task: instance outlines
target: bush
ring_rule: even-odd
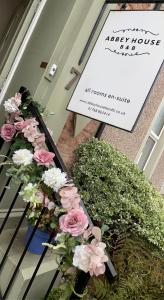
[[[76,151],[77,159],[73,169],[73,174],[74,182],[78,187],[83,200],[89,213],[92,218],[102,224],[106,223],[109,227],[109,231],[112,236],[118,236],[123,232],[129,232],[137,234],[145,238],[150,242],[164,250],[164,210],[163,199],[161,196],[134,163],[133,163],[124,155],[110,145],[96,139],[92,139],[84,144],[80,145]]]

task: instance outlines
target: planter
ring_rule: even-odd
[[[50,238],[50,233],[46,231],[43,231],[39,229],[37,229],[29,245],[27,250],[32,253],[35,254],[41,255],[43,252],[45,248],[46,247],[41,244],[47,242],[48,242],[49,236]],[[25,243],[26,245],[32,233],[34,227],[31,225],[29,225],[25,237]]]

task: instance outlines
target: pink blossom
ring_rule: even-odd
[[[37,137],[38,130],[37,132],[37,127],[36,127],[32,125],[27,125],[29,126],[24,127],[22,130],[23,133],[25,138],[27,138],[28,141],[32,143],[33,142],[34,142],[36,135]]]
[[[20,120],[18,122],[14,123],[15,127],[18,131],[22,131],[23,130],[24,135],[28,136],[28,134],[31,129],[32,126],[34,128],[39,124],[36,120],[35,118],[31,118],[24,120],[22,119],[24,118],[20,118]],[[30,127],[28,127],[29,125]]]
[[[7,123],[13,124],[15,120],[19,120],[19,122],[21,118],[22,120],[24,119],[19,116],[23,113],[19,110],[17,111],[14,113],[12,113],[8,114],[7,119]]]
[[[17,131],[23,131],[21,130],[25,127],[24,126],[25,121],[23,120],[21,121],[15,122],[14,125]]]
[[[31,119],[26,119],[22,125],[23,127],[22,132],[23,132],[25,139],[26,137],[28,141],[32,143],[35,139],[39,133],[38,132],[37,125],[39,124],[36,120],[35,118],[29,118]]]
[[[16,132],[16,130],[14,126],[15,125],[9,124],[5,124],[1,127],[0,132],[0,134],[3,139],[7,142],[11,141]]]
[[[59,195],[63,198],[72,198],[77,195],[77,191],[78,191],[76,187],[71,185],[69,186],[68,186],[61,188],[60,192],[59,190]]]
[[[55,154],[46,150],[43,149],[35,151],[34,155],[33,159],[34,157],[34,159],[38,164],[39,165],[44,165],[48,167],[49,166],[53,164],[53,159],[55,155]]]
[[[104,274],[105,270],[105,265],[104,263],[108,261],[108,257],[105,254],[104,250],[106,246],[103,242],[99,242],[95,239],[93,239],[91,243],[87,245],[80,245],[75,247],[74,255],[73,260],[73,265],[77,267],[85,272],[89,272],[91,276],[95,275],[97,276],[101,274]]]
[[[99,242],[95,239],[93,239],[90,244],[89,244],[85,246],[85,249],[90,255],[89,272],[91,276],[95,275],[97,276],[101,274],[104,274],[105,270],[105,265],[104,263],[108,261],[108,257],[105,255],[104,250],[106,246],[105,243]]]
[[[89,228],[85,230],[83,235],[84,239],[88,240],[91,236],[94,236],[97,241],[101,241],[101,229],[99,227],[95,226],[91,227],[91,225]]]
[[[28,118],[30,119],[26,119],[24,125],[25,123],[25,127],[30,125],[34,127],[37,127],[35,126],[39,125],[38,120],[37,122],[35,118]]]
[[[75,208],[79,208],[80,198],[79,194],[76,192],[78,191],[76,187],[71,185],[69,185],[64,187],[60,190],[59,194],[61,197],[61,201],[62,207],[68,211]]]
[[[50,201],[48,205],[48,210],[51,210],[55,208],[55,205],[53,201]]]
[[[14,97],[11,98],[14,99],[15,102],[18,108],[21,104],[21,99],[22,95],[20,93],[16,93]]]
[[[81,209],[72,209],[66,214],[62,215],[59,219],[59,226],[62,231],[70,233],[73,236],[78,236],[82,234],[84,232],[88,225],[88,219],[83,210]]]
[[[43,203],[44,201],[45,196],[44,193],[41,191],[43,190],[37,190],[36,195]]]
[[[44,202],[44,206],[48,208],[48,206],[50,202],[49,198],[46,196],[45,195]]]
[[[48,210],[51,210],[55,208],[55,205],[53,201],[49,201],[51,200],[46,196],[45,195],[44,201],[44,205],[47,209],[48,207]]]
[[[33,142],[32,141],[33,148],[34,146],[35,151],[41,149],[45,146],[45,134],[43,133],[38,133],[35,138]]]
[[[78,196],[70,198],[61,198],[60,200],[63,208],[67,210],[67,211],[71,211],[69,210],[74,209],[76,208],[77,210],[79,207],[80,201],[80,197]]]

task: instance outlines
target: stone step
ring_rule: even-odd
[[[29,300],[39,300],[43,299],[46,292],[49,286],[53,276],[57,267],[56,258],[55,254],[49,250],[46,255],[39,269],[34,282],[26,299]],[[18,272],[15,276],[15,280],[6,300],[19,300],[21,299],[34,271],[40,256],[27,252],[25,257],[20,267]],[[0,277],[0,286],[1,294],[3,295],[10,280],[20,257],[24,249],[24,237],[26,232],[26,228],[22,228],[19,232],[11,249],[9,253],[2,271]],[[0,241],[0,262],[11,239],[14,229],[7,229],[1,234]],[[57,284],[58,279],[55,285]]]

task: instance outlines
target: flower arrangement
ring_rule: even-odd
[[[12,142],[11,149],[11,157],[5,163],[10,165],[7,175],[19,180],[24,184],[24,188],[20,193],[24,201],[30,203],[27,215],[28,220],[32,225],[36,224],[40,215],[41,215],[40,221],[38,227],[43,230],[47,230],[57,234],[52,244],[45,243],[48,247],[57,252],[57,260],[64,275],[66,285],[70,293],[72,284],[68,285],[74,276],[67,270],[71,270],[72,266],[87,273],[88,271],[91,276],[97,276],[105,272],[105,262],[109,261],[105,253],[105,249],[106,245],[101,241],[101,229],[97,227],[89,227],[88,218],[81,205],[81,200],[77,189],[71,180],[69,180],[67,174],[63,172],[55,166],[54,161],[55,154],[51,152],[46,148],[45,135],[39,131],[37,120],[31,116],[27,106],[32,100],[28,98],[22,102],[22,95],[18,92],[15,96],[4,102],[4,108],[7,113],[6,122],[0,129],[0,136],[7,142]],[[45,209],[42,216],[41,212],[43,208]]]

